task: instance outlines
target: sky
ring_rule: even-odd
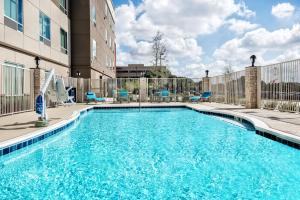
[[[168,50],[168,60],[166,64],[175,75],[196,78],[202,77],[206,68],[215,75],[224,73],[226,67],[230,66],[234,71],[241,70],[250,65],[250,56],[254,54],[257,56],[257,65],[265,65],[300,58],[300,0],[287,0],[283,1],[275,0],[114,0],[116,16],[117,60],[117,66],[137,63],[151,65],[152,61],[151,44],[152,39],[159,30],[164,36],[164,42]]]

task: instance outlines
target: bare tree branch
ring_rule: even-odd
[[[153,43],[152,46],[153,61],[152,61],[154,66],[157,67],[158,65],[162,66],[163,64],[167,59],[167,49],[165,43],[163,41],[163,35],[162,33],[158,31],[154,37],[152,43]]]

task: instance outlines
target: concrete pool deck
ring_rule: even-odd
[[[244,117],[259,120],[265,123],[270,128],[287,134],[293,136],[300,137],[300,114],[288,113],[267,110],[255,109],[246,109],[240,106],[212,103],[201,103],[197,104],[181,103],[143,103],[142,106],[187,106],[191,108],[203,111],[209,111]],[[0,146],[8,141],[17,139],[20,137],[25,136],[37,131],[42,131],[47,128],[38,128],[34,127],[34,124],[37,119],[35,112],[26,112],[23,113],[0,117]],[[92,104],[87,105],[85,104],[76,104],[78,105],[66,106],[61,106],[57,108],[49,108],[47,111],[49,118],[49,126],[58,124],[71,118],[75,112],[95,105]],[[137,106],[140,104],[134,103],[128,104],[96,104],[100,107],[128,107]]]

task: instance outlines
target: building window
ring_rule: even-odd
[[[95,40],[93,38],[92,45],[92,59],[94,60],[96,58],[97,48],[97,44]]]
[[[4,3],[4,15],[8,21],[4,23],[12,28],[13,28],[22,32],[23,32],[23,0],[5,0]]]
[[[108,7],[106,3],[105,4],[105,19],[107,19],[108,15]]]
[[[68,36],[67,32],[62,29],[60,30],[61,38],[61,51],[66,54],[68,54],[68,38],[67,34]]]
[[[106,28],[105,30],[105,39],[107,45],[108,43],[108,32]]]
[[[62,11],[66,14],[67,14],[67,0],[59,0],[59,6]]]
[[[3,86],[2,93],[6,95],[7,96],[22,96],[24,93],[24,68],[22,65],[18,65],[13,63],[7,62],[6,61],[3,65],[3,79],[2,84]]]
[[[93,24],[96,25],[96,9],[94,5],[92,8],[91,17]]]
[[[51,40],[51,22],[49,17],[44,14],[45,13],[40,12],[40,41],[45,42],[43,43],[48,44]]]

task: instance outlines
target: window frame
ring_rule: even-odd
[[[4,0],[4,14],[3,12],[4,17],[5,17],[14,22],[17,24],[17,31],[22,32],[24,32],[24,15],[23,0]],[[12,9],[11,4],[12,1],[15,1],[15,9],[16,14],[15,19],[11,16]],[[8,1],[9,3],[9,7],[10,17],[8,14],[6,8]]]
[[[107,20],[108,16],[108,6],[106,2],[105,3],[105,17]]]
[[[109,43],[109,47],[112,48],[112,37],[110,35]]]
[[[93,39],[92,38],[92,43],[91,54],[92,60],[95,60],[97,57],[97,41]]]
[[[60,0],[58,1],[59,7],[60,8],[62,12],[65,12],[63,13],[67,15],[68,13],[68,0]],[[63,6],[61,1],[64,1],[65,6],[64,4]]]
[[[97,14],[95,5],[93,5],[91,9],[91,20],[94,25],[95,27],[97,23]]]
[[[25,94],[25,69],[24,65],[19,64],[10,62],[9,61],[5,61],[3,65],[3,76],[4,76],[2,84],[2,91],[0,92],[6,96],[17,97],[26,95]],[[22,72],[23,73],[18,73],[18,72]],[[13,80],[15,81],[13,84]]]
[[[51,21],[50,17],[49,17],[41,11],[40,12],[39,18],[40,32],[40,41],[43,42],[46,40],[50,42],[51,42]],[[45,19],[48,19],[49,21],[49,38],[47,38],[47,34],[45,35],[44,36],[44,31],[45,25],[44,27],[45,23],[44,25],[45,22],[46,24]],[[42,25],[41,23],[42,21]],[[47,24],[46,25],[47,27]]]
[[[61,49],[63,53],[68,54],[68,33],[62,28],[60,28],[60,35],[61,43],[60,41],[61,45]],[[64,37],[64,42],[63,40]]]

